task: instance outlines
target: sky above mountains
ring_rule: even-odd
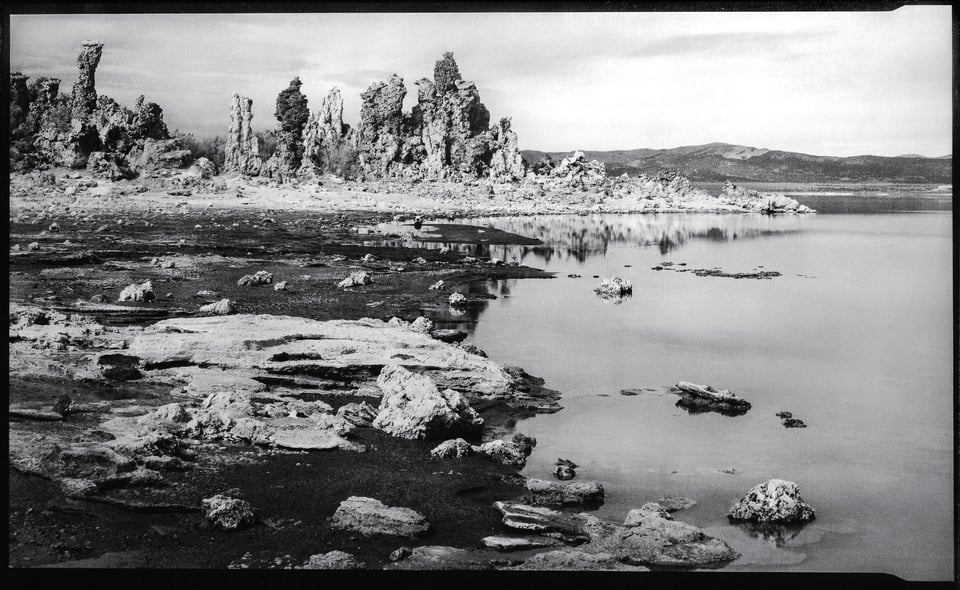
[[[664,148],[717,141],[822,155],[896,155],[908,153],[936,156],[952,153],[951,6],[908,6],[890,12],[656,13],[446,13],[10,15],[10,71],[62,78],[61,92],[68,92],[77,78],[76,56],[84,39],[106,44],[96,76],[97,89],[131,108],[140,93],[163,107],[168,127],[201,135],[225,134],[231,93],[235,91],[254,99],[254,128],[266,130],[277,125],[273,115],[276,95],[299,75],[312,112],[333,85],[343,91],[345,121],[354,126],[359,122],[360,94],[373,82],[398,73],[407,84],[406,110],[416,104],[416,79],[432,76],[434,64],[446,50],[453,52],[465,79],[474,81],[493,121],[510,115],[522,149],[542,150]]]

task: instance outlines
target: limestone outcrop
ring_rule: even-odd
[[[786,213],[811,213],[815,211],[791,198],[779,193],[761,193],[755,190],[745,189],[734,184],[727,180],[723,185],[720,196],[721,201],[751,210],[767,214]]]
[[[427,533],[430,527],[429,523],[423,515],[411,509],[402,507],[390,507],[373,498],[357,496],[351,496],[340,503],[331,520],[331,525],[335,528],[355,532],[365,536],[374,535],[388,535],[414,538],[422,536]]]
[[[143,157],[146,141],[166,141],[164,152],[175,151],[177,156],[165,162],[180,167],[192,161],[192,154],[180,145],[179,140],[171,138],[163,119],[163,111],[157,103],[147,102],[140,95],[133,111],[109,97],[97,94],[95,83],[96,71],[103,53],[103,43],[85,41],[77,59],[78,78],[69,96],[59,94],[60,79],[40,77],[32,84],[26,85],[27,77],[19,72],[11,73],[11,166],[16,170],[61,166],[90,169],[96,175],[112,179],[131,178],[139,172],[152,170]]]
[[[259,141],[252,129],[251,122],[253,117],[252,110],[252,99],[233,93],[230,111],[230,125],[226,141],[224,167],[225,171],[235,171],[245,175],[258,175],[264,165],[259,154]]]
[[[287,88],[280,92],[276,101],[275,116],[279,123],[277,130],[277,146],[275,152],[267,162],[265,171],[267,176],[283,181],[291,179],[295,177],[301,165],[304,153],[303,132],[309,118],[309,112],[306,98],[300,90],[302,83],[298,77],[292,80]]]
[[[473,82],[463,80],[452,53],[447,52],[435,65],[433,81],[425,77],[417,81],[418,103],[407,117],[402,112],[402,102],[406,91],[402,79],[395,75],[386,83],[376,83],[365,93],[362,111],[359,150],[362,170],[368,175],[383,177],[404,177],[454,180],[487,176],[494,179],[517,180],[525,175],[525,164],[519,153],[516,136],[510,129],[510,120],[506,118],[490,129],[490,113],[480,100],[479,93]]]
[[[395,162],[401,161],[400,149],[404,142],[402,103],[406,93],[406,88],[400,76],[394,75],[386,82],[376,82],[361,94],[362,103],[360,124],[358,131],[359,164],[364,173],[374,176],[387,176]]]
[[[343,122],[343,101],[339,88],[333,87],[324,99],[319,110],[310,116],[303,133],[303,157],[299,174],[301,176],[332,174],[343,176],[349,173],[356,157],[354,134],[350,126]]]

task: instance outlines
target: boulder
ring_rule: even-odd
[[[593,481],[572,483],[551,481],[532,478],[526,481],[527,490],[531,493],[531,500],[533,505],[544,505],[551,506],[592,504],[604,501],[604,489],[599,483]]]
[[[465,296],[459,292],[455,292],[450,295],[448,299],[450,305],[453,306],[458,307],[466,305],[467,300]]]
[[[632,284],[628,281],[617,277],[610,279],[603,279],[599,285],[593,290],[599,295],[604,296],[621,297],[632,293]]]
[[[599,550],[613,553],[623,562],[630,564],[678,567],[699,567],[719,564],[736,559],[739,555],[721,540],[705,535],[699,527],[673,520],[665,510],[648,505],[648,509],[642,513],[634,526],[615,527],[607,535],[594,539],[591,545]]]
[[[201,306],[198,310],[202,313],[210,313],[218,315],[226,315],[236,313],[236,307],[230,299],[225,298],[216,302]]]
[[[253,525],[257,521],[249,503],[240,499],[219,494],[202,500],[203,516],[215,526],[223,530],[235,530]]]
[[[497,439],[472,448],[475,452],[481,454],[501,464],[522,467],[525,465],[527,457],[520,446],[515,443]]]
[[[445,440],[430,451],[431,457],[436,458],[453,458],[458,459],[464,456],[470,455],[474,452],[473,448],[468,442],[461,438]]]
[[[383,393],[378,414],[372,425],[396,437],[415,439],[433,439],[456,434],[477,435],[484,422],[461,394],[451,389],[440,392],[432,380],[427,376],[415,374],[398,365],[388,365],[381,370],[377,383]]]
[[[508,528],[528,534],[533,533],[559,539],[567,543],[581,543],[591,540],[590,532],[600,521],[594,517],[581,514],[573,514],[561,512],[547,508],[507,502],[497,502],[493,505],[503,514],[502,524]]]
[[[153,290],[153,286],[151,281],[148,280],[138,285],[136,284],[129,285],[121,291],[118,301],[142,301],[144,302],[156,300],[156,296]]]
[[[419,316],[411,323],[409,327],[412,331],[421,333],[425,334],[429,334],[433,327],[432,321],[427,318],[423,316]]]
[[[337,570],[344,570],[361,569],[365,567],[363,563],[358,561],[356,557],[349,553],[337,550],[334,550],[329,552],[317,554],[310,556],[306,562],[302,565],[302,569]]]
[[[357,271],[352,273],[338,284],[338,288],[350,288],[356,286],[361,286],[367,284],[372,283],[372,279],[368,273],[364,271]]]
[[[238,286],[255,286],[263,284],[271,284],[273,280],[273,274],[266,271],[261,270],[252,275],[245,275],[237,281]]]
[[[388,535],[414,538],[426,535],[430,525],[423,515],[409,508],[387,506],[375,499],[366,497],[352,496],[340,503],[332,518],[331,524],[333,528],[355,532],[365,536],[376,535]]]
[[[365,401],[358,403],[349,403],[342,406],[337,410],[336,415],[356,426],[361,427],[370,427],[377,416],[377,410]]]
[[[805,503],[800,496],[799,487],[796,483],[780,479],[772,479],[751,488],[730,510],[727,517],[732,521],[745,521],[759,523],[782,524],[792,524],[808,522],[815,518],[815,510]]]

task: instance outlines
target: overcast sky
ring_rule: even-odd
[[[203,135],[224,134],[228,126],[230,95],[235,91],[254,99],[254,128],[272,129],[275,97],[297,75],[313,112],[332,85],[344,93],[346,123],[357,125],[362,90],[396,72],[407,84],[406,110],[416,102],[415,79],[432,76],[433,66],[445,51],[453,51],[464,79],[473,80],[494,121],[510,115],[522,148],[543,150],[665,148],[715,141],[823,155],[944,155],[952,152],[951,6],[914,6],[884,12],[679,13],[228,14],[182,15],[10,15],[11,71],[62,78],[61,90],[68,93],[76,79],[76,56],[85,38],[106,44],[96,76],[97,90],[132,108],[139,93],[162,106],[168,127]]]

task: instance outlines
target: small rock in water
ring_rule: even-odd
[[[792,413],[788,411],[781,411],[776,414],[776,416],[782,419],[788,419],[792,418]]]
[[[28,244],[27,249],[31,251],[36,251],[40,249],[40,244],[35,241]]]
[[[466,305],[466,297],[462,294],[458,292],[450,294],[448,301],[451,306],[461,306]]]
[[[521,433],[515,433],[512,440],[521,450],[527,457],[531,454],[533,449],[537,444],[536,438],[527,436]]]
[[[444,281],[442,280],[438,280],[438,281],[429,287],[427,288],[430,290],[442,290],[445,288]]]
[[[274,291],[279,291],[286,290],[287,288],[287,281],[282,281],[274,285]]]
[[[54,222],[49,226],[48,231],[52,233],[55,233],[60,232],[60,227],[58,223]]]
[[[195,295],[195,297],[213,297],[217,296],[217,293],[213,291],[203,289],[205,290],[199,290]]]
[[[797,418],[790,418],[782,420],[782,426],[789,428],[805,428],[806,424],[801,420]]]
[[[371,254],[367,253],[369,254],[367,254],[361,258],[361,262],[365,263],[369,263],[376,262],[377,258]]]
[[[566,465],[558,465],[554,472],[555,477],[559,480],[564,481],[572,480],[576,477],[576,473],[574,469]]]
[[[573,273],[567,275],[569,279],[570,278],[581,278],[581,275]]]
[[[427,264],[427,260],[422,257],[415,258],[412,262],[416,264]]]
[[[806,522],[815,519],[815,510],[805,503],[799,495],[799,486],[794,482],[778,479],[772,479],[751,488],[730,510],[727,517],[732,521],[746,521],[758,523],[785,524]]]
[[[578,465],[571,461],[563,458],[558,458],[555,465],[560,466],[564,466],[569,467],[574,469],[578,467]]]

